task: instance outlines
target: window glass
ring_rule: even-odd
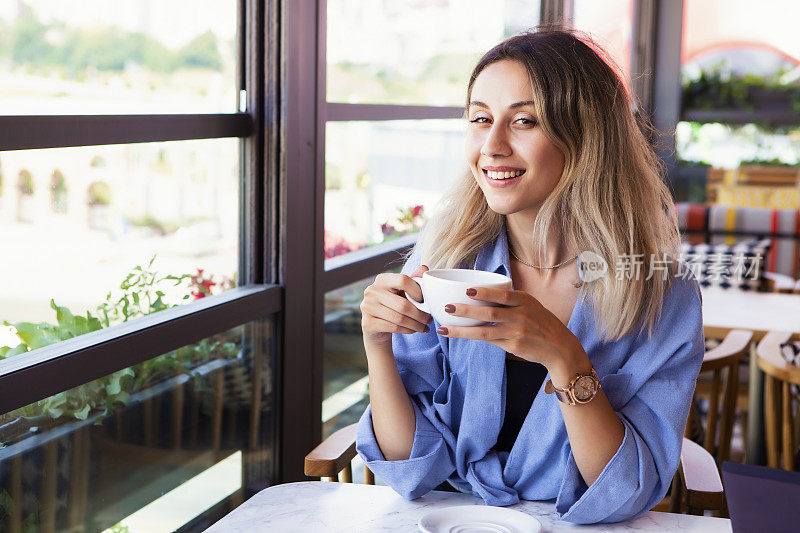
[[[275,341],[272,319],[246,324],[208,338],[0,416],[0,531],[174,531],[191,522],[187,531],[201,531],[252,494],[272,482],[275,431],[274,376]],[[199,515],[221,501],[228,501],[200,524],[192,522]]]
[[[19,0],[0,2],[0,114],[13,115],[220,113],[236,112],[237,0],[190,0],[111,2],[107,0]]]
[[[365,289],[375,281],[375,275],[326,293],[325,298],[323,380],[323,403],[322,410],[323,438],[348,425],[357,422],[369,402],[368,389],[368,371],[361,326],[362,314],[360,309]],[[386,272],[399,273],[403,265],[399,261],[397,266]]]
[[[0,249],[3,257],[0,266],[0,346],[15,347],[19,343],[13,327],[1,325],[5,323],[56,323],[56,307],[68,308],[72,314],[86,316],[87,311],[105,326],[222,291],[236,285],[238,262],[239,139],[212,139],[206,140],[0,152]]]
[[[328,122],[326,129],[325,250],[327,259],[419,230],[432,213],[437,202],[448,185],[467,169],[464,154],[465,121],[460,119],[441,120],[408,120],[369,122]]]
[[[768,76],[780,70],[796,69],[800,61],[800,41],[796,36],[796,21],[800,13],[800,4],[792,0],[772,0],[767,10],[763,5],[745,0],[687,0],[684,4],[682,47],[682,66],[687,75],[695,75],[704,70],[719,66],[734,74],[749,74]]]
[[[793,176],[800,161],[800,133],[795,125],[800,85],[800,41],[796,37],[795,21],[800,15],[800,4],[790,0],[775,0],[769,3],[770,8],[744,0],[687,0],[684,4],[681,68],[683,122],[675,130],[680,175],[685,179],[697,181],[705,190],[704,201],[743,207],[759,207],[779,209],[800,207],[800,196]],[[765,175],[757,188],[750,180],[754,172]],[[714,121],[703,124],[692,120]]]
[[[327,100],[331,102],[356,103],[413,104],[464,106],[469,75],[480,57],[504,38],[518,31],[535,26],[539,20],[539,1],[511,0],[488,2],[481,0],[411,0],[366,2],[358,0],[327,0]]]
[[[629,85],[630,81],[630,65],[633,7],[633,0],[574,0],[573,15],[574,15],[573,24],[575,28],[588,33],[594,41],[602,47],[621,70],[623,74],[624,84]]]

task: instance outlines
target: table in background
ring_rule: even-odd
[[[208,533],[251,532],[361,532],[382,531],[415,532],[420,518],[434,509],[463,505],[478,505],[484,503],[479,497],[460,493],[433,491],[413,501],[405,500],[389,487],[346,483],[312,481],[277,485],[259,492],[208,529]],[[534,516],[542,523],[544,532],[574,532],[583,530],[597,532],[655,532],[680,531],[684,533],[731,533],[731,525],[728,519],[654,512],[648,512],[634,520],[613,524],[602,524],[583,527],[559,520],[555,515],[553,502],[524,501],[509,507]]]
[[[722,338],[731,329],[744,329],[754,332],[750,352],[747,439],[745,446],[746,462],[752,464],[766,464],[763,419],[763,374],[756,364],[755,345],[770,331],[781,331],[800,333],[800,295],[743,291],[730,289],[706,288],[702,290],[703,302],[703,322],[707,334]]]

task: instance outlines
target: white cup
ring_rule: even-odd
[[[497,303],[475,300],[466,295],[466,289],[473,287],[500,288],[510,290],[512,286],[512,280],[507,276],[501,274],[477,270],[463,269],[435,269],[424,272],[421,278],[412,278],[421,288],[423,295],[424,303],[417,302],[406,293],[406,298],[410,301],[419,309],[432,315],[436,321],[443,325],[450,326],[482,326],[492,323],[471,318],[455,316],[445,312],[444,307],[448,304],[463,304],[502,307]]]

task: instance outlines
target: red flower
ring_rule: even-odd
[[[418,205],[413,207],[412,213],[414,217],[420,216],[422,212],[423,208],[423,206],[422,205]]]

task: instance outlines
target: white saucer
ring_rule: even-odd
[[[536,518],[522,512],[502,507],[478,505],[442,508],[425,514],[418,522],[419,529],[425,533],[539,533],[542,529],[542,525]]]

